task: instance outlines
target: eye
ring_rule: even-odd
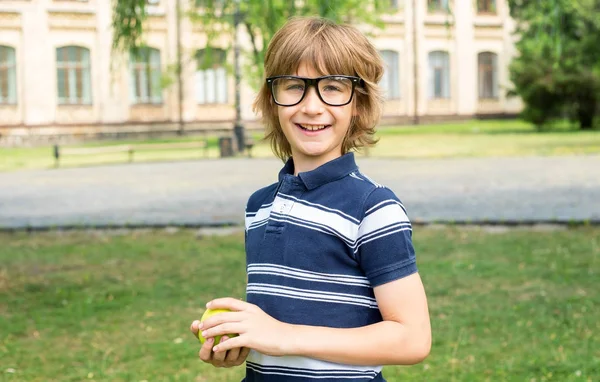
[[[287,86],[286,86],[285,90],[296,91],[294,90],[300,91],[304,91],[304,86],[299,84],[291,84]]]
[[[341,87],[333,85],[329,84],[331,85],[326,85],[323,90],[324,90],[328,92],[338,92],[342,91]]]

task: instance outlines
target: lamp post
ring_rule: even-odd
[[[413,123],[417,126],[419,123],[419,57],[418,41],[417,28],[417,24],[418,20],[417,13],[417,0],[412,0],[412,22],[413,52],[413,94],[414,100]]]
[[[182,136],[184,132],[183,113],[183,103],[184,99],[183,92],[182,67],[181,39],[181,4],[180,0],[176,0],[176,37],[177,70],[177,77],[178,99],[178,134]]]
[[[240,90],[241,86],[240,61],[240,42],[238,36],[238,26],[241,20],[240,5],[240,0],[234,0],[235,7],[234,12],[233,36],[234,48],[234,65],[235,87],[235,113],[234,134],[237,140],[238,151],[243,152],[245,148],[245,130],[242,123],[241,112]]]

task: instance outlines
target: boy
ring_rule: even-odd
[[[246,382],[261,381],[385,381],[381,372],[382,365],[402,365],[418,363],[429,354],[431,343],[430,323],[425,292],[417,270],[411,238],[412,230],[403,206],[391,190],[376,183],[360,172],[350,151],[375,143],[373,135],[381,113],[381,95],[377,84],[383,73],[382,59],[368,40],[353,27],[340,25],[318,18],[301,18],[290,21],[277,32],[270,43],[265,58],[266,80],[254,105],[264,116],[267,137],[276,155],[287,162],[279,174],[279,182],[259,190],[250,197],[246,210],[247,302],[230,298],[219,298],[208,303],[207,308],[232,310],[191,325],[191,330],[196,336],[199,329],[207,340],[200,350],[200,359],[219,367],[232,367],[246,362]],[[216,347],[212,337],[238,332],[237,338],[224,336]]]

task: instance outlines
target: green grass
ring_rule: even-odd
[[[431,125],[383,128],[377,133],[381,141],[373,148],[369,150],[369,155],[375,157],[402,158],[432,158],[477,157],[534,156],[572,155],[600,154],[600,130],[581,131],[564,124],[558,124],[552,128],[542,131],[536,131],[530,124],[520,121],[473,121]]]
[[[559,124],[550,129],[539,132],[531,125],[518,120],[488,121],[471,120],[467,122],[395,127],[383,126],[378,131],[379,143],[368,151],[368,156],[388,158],[443,158],[466,157],[516,156],[578,155],[600,154],[600,130],[580,131],[565,124]],[[0,149],[0,171],[11,171],[23,169],[45,169],[54,167],[53,148],[48,146],[31,148],[8,148]],[[186,160],[198,160],[206,158],[204,149],[186,150],[148,151],[135,154],[135,162]],[[61,167],[85,166],[114,163],[127,163],[127,153],[98,155],[65,157],[61,162]],[[180,142],[198,140],[197,136],[157,139],[138,141],[106,141],[81,144],[76,147],[88,147],[132,143]],[[255,157],[273,157],[270,146],[261,140],[261,133],[253,133],[256,144],[252,152]],[[218,158],[219,154],[216,136],[210,136],[209,141],[208,158]]]
[[[21,147],[0,149],[0,171],[8,171],[25,169],[45,169],[54,168],[55,164],[53,146],[41,146],[37,147]],[[134,162],[144,162],[178,160],[193,160],[219,157],[218,137],[210,135],[207,139],[207,149],[202,148],[175,150],[150,150],[134,153]],[[128,152],[77,156],[61,156],[60,167],[72,167],[105,164],[128,163]],[[136,140],[108,140],[89,142],[79,144],[61,145],[61,147],[93,147],[132,144],[159,143],[172,143],[200,141],[204,137],[196,136],[163,138]]]
[[[191,321],[200,317],[205,301],[220,296],[243,297],[245,283],[243,235],[196,238],[192,231],[135,231],[123,234],[92,232],[0,234],[0,381],[240,381],[243,374],[243,368],[215,369],[197,359],[198,341],[187,331]],[[599,381],[600,375],[600,296],[598,289],[600,266],[600,231],[596,226],[554,231],[514,229],[498,232],[466,227],[418,228],[414,234],[420,269],[428,294],[434,339],[431,355],[424,363],[408,367],[385,367],[387,381]]]

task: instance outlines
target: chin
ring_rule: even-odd
[[[309,148],[304,148],[300,150],[300,154],[305,155],[303,156],[314,157],[321,156],[327,153],[327,150],[324,148],[318,148],[313,147]]]

